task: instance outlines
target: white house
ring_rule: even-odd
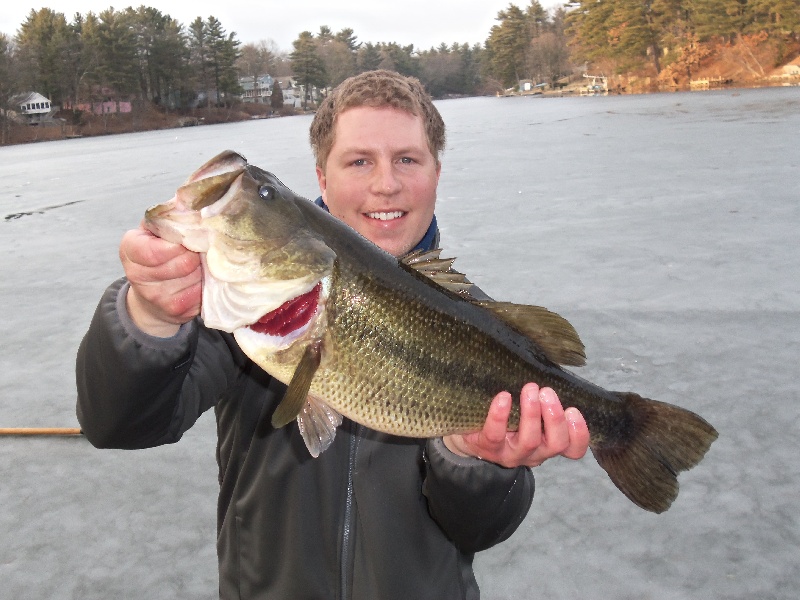
[[[28,124],[37,124],[47,119],[54,111],[49,99],[36,92],[30,92],[17,95],[10,99],[9,105],[19,107],[19,113],[25,120]]]

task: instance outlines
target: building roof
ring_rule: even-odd
[[[50,100],[37,92],[24,92],[11,97],[9,100],[9,104],[14,105],[20,105],[39,102],[50,102]]]

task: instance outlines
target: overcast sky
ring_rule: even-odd
[[[220,20],[227,33],[235,32],[242,44],[272,39],[281,50],[291,51],[292,43],[303,30],[318,32],[321,25],[327,25],[335,32],[350,26],[360,42],[396,42],[402,45],[414,44],[415,48],[424,50],[442,43],[481,43],[485,41],[498,13],[512,2],[508,0],[407,0],[400,2],[353,0],[299,0],[222,2],[206,0],[165,0],[131,3],[96,0],[51,0],[47,2],[28,4],[14,0],[5,0],[0,7],[0,32],[13,37],[30,12],[45,7],[64,14],[69,23],[76,13],[100,12],[112,6],[119,11],[128,6],[153,6],[187,26],[199,15],[204,19],[211,15]],[[565,0],[539,0],[543,7],[549,8],[563,4]],[[514,0],[514,4],[523,8],[529,4],[529,0]]]

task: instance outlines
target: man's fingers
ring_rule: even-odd
[[[504,391],[499,393],[492,401],[488,415],[482,431],[483,436],[489,443],[501,445],[505,443],[506,436],[508,425],[508,418],[511,410],[512,398],[510,394]]]
[[[560,454],[569,447],[570,439],[567,423],[563,408],[555,392],[550,388],[542,388],[539,394],[539,398],[542,414],[542,418],[544,433],[544,444],[548,458]]]
[[[531,453],[542,444],[542,415],[539,397],[540,390],[537,384],[529,383],[522,388],[520,396],[520,422],[516,437],[509,433],[509,443],[513,443],[514,447],[522,453],[527,454]]]
[[[578,459],[583,457],[587,451],[590,438],[590,434],[585,419],[579,410],[573,407],[571,407],[565,410],[565,417],[567,420],[570,439],[569,447],[563,453],[564,456],[571,459]]]
[[[579,459],[585,454],[589,439],[589,433],[584,418],[576,408],[564,410],[556,393],[550,388],[539,388],[534,382],[523,386],[520,396],[520,419],[517,431],[508,431],[508,419],[512,404],[511,394],[502,392],[493,399],[482,431],[461,436],[457,435],[445,437],[447,447],[463,456],[474,456],[508,467],[526,465],[531,467],[538,466],[548,459],[559,454],[572,459]]]
[[[195,285],[201,277],[199,254],[188,250],[181,245],[162,240],[142,228],[126,232],[121,241],[119,253],[126,275],[133,285],[158,284],[177,280],[172,287],[175,292]]]
[[[199,255],[188,250],[183,246],[157,237],[147,230],[140,228],[125,233],[120,244],[120,257],[123,263],[129,262],[144,267],[158,268],[169,263],[179,268],[179,277],[190,273],[199,262]]]

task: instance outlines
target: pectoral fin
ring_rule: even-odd
[[[320,347],[318,343],[313,343],[308,345],[294,373],[285,395],[273,414],[272,419],[273,427],[280,428],[294,420],[301,412],[306,402],[313,377],[320,363]]]
[[[535,342],[544,353],[548,359],[560,365],[581,366],[585,365],[585,355],[584,346],[573,326],[561,316],[542,307],[490,301],[479,301],[475,303],[488,310],[504,321]]]

